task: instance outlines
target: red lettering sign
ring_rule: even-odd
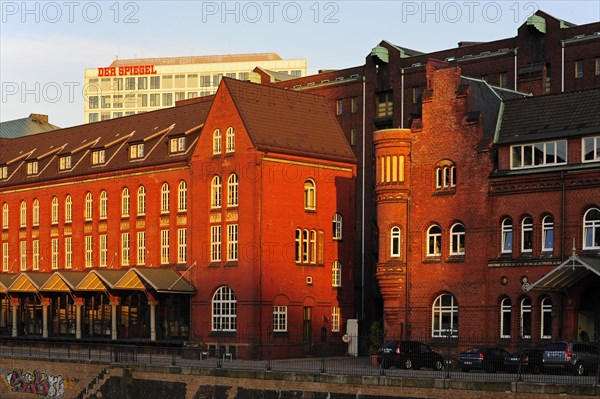
[[[98,68],[98,77],[117,76],[140,75],[153,75],[157,74],[157,72],[154,65],[127,65],[129,66],[111,67],[102,67]]]

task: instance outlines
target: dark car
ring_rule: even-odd
[[[403,341],[393,340],[385,343],[378,351],[378,360],[383,368],[388,368],[392,366],[407,369],[431,368],[435,370],[441,370],[444,364],[444,360],[442,356],[433,350],[427,345],[418,341]]]
[[[501,348],[495,347],[485,347],[483,348],[475,348],[459,354],[458,361],[458,366],[463,372],[467,372],[473,369],[483,370],[487,372],[494,372],[504,369],[504,359],[510,356],[510,353]]]
[[[524,349],[516,353],[510,355],[504,359],[504,370],[511,372],[539,374],[542,370],[543,366],[543,356],[544,350],[540,349]]]
[[[590,371],[596,371],[600,363],[600,348],[596,345],[590,342],[572,341],[561,341],[548,344],[543,355],[543,361],[544,369],[550,371],[554,370],[563,371],[568,371],[572,372],[576,375],[585,375]]]

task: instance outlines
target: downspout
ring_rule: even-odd
[[[565,53],[564,41],[562,39],[561,42],[561,92],[564,92],[564,83],[565,75],[564,73],[565,61],[564,57]]]
[[[560,171],[561,185],[561,191],[562,189],[561,198],[561,240],[560,253],[561,263],[564,262],[564,254],[565,232],[565,218],[566,196],[566,190],[564,176],[564,171]]]
[[[517,70],[518,66],[517,57],[518,48],[515,48],[514,51],[514,91],[517,91],[517,75],[518,77]]]
[[[409,293],[409,274],[408,270],[409,264],[409,240],[410,214],[409,209],[410,205],[410,201],[412,194],[411,188],[409,187],[406,206],[406,228],[405,251],[406,255],[405,278],[405,315],[404,330],[406,335],[404,339],[408,339],[409,327],[409,311],[410,307],[409,302],[410,298]],[[410,181],[412,181],[412,164],[411,160],[412,152],[412,140],[410,143],[410,150],[408,158],[409,167]],[[410,332],[412,336],[412,331],[410,331]]]
[[[404,68],[401,68],[401,114],[400,127],[404,129]]]
[[[366,138],[365,140],[366,123],[366,78],[363,73],[363,93],[362,128],[362,182],[361,195],[362,199],[361,206],[361,315],[360,319],[364,321],[365,315],[365,151]]]
[[[259,219],[259,291],[259,348],[260,358],[263,359],[263,308],[262,289],[263,261],[263,243],[262,236],[263,238],[262,223],[263,216],[262,212],[263,208],[263,193],[264,157],[264,153],[261,157],[260,161],[261,173],[260,180],[259,211],[258,209]]]

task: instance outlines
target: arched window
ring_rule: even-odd
[[[108,204],[108,197],[107,193],[104,189],[100,194],[100,202],[99,215],[100,219],[105,219],[107,218]]]
[[[229,176],[228,181],[228,201],[227,205],[231,207],[237,206],[238,204],[238,178],[237,174],[233,173]]]
[[[500,304],[500,338],[511,338],[511,325],[512,313],[511,300],[508,298],[503,298]]]
[[[541,323],[540,328],[540,337],[543,339],[552,339],[552,302],[550,297],[544,297],[541,302],[541,315],[540,319]]]
[[[427,256],[441,256],[441,228],[437,225],[433,225],[428,228],[427,233]]]
[[[596,208],[592,208],[587,211],[584,216],[583,233],[583,250],[595,250],[600,249],[600,210]]]
[[[305,181],[304,186],[304,206],[305,210],[316,210],[316,189],[315,184],[313,180],[310,179]]]
[[[25,226],[26,228],[27,220],[27,206],[25,201],[21,201],[20,206],[20,227],[24,228]]]
[[[436,182],[436,189],[439,190],[454,188],[456,187],[456,167],[453,162],[448,160],[444,160],[439,163],[436,167],[436,174],[435,178]]]
[[[59,201],[57,197],[56,196],[52,198],[51,207],[51,223],[54,224],[58,224],[59,218]]]
[[[137,216],[141,216],[145,215],[146,211],[146,190],[144,186],[140,186],[138,189],[137,196]]]
[[[213,177],[211,184],[211,208],[220,208],[221,206],[221,191],[222,187],[220,175],[219,177],[218,175]]]
[[[300,229],[296,229],[295,232],[295,259],[296,263],[301,263],[302,261],[302,230]]]
[[[400,257],[401,253],[401,231],[399,227],[396,226],[391,228],[390,233],[390,257]]]
[[[230,153],[235,151],[235,133],[233,127],[229,127],[227,130],[226,137],[226,153]]]
[[[39,226],[39,220],[40,222],[39,216],[40,218],[39,207],[39,201],[36,197],[36,199],[34,199],[32,209],[32,222],[33,226]]]
[[[520,332],[521,338],[527,339],[531,338],[532,314],[532,309],[531,302],[530,298],[526,297],[521,300],[520,307]]]
[[[9,225],[9,207],[8,203],[4,203],[3,206],[3,210],[2,225],[3,229],[7,229]]]
[[[93,214],[93,198],[91,192],[86,193],[85,204],[84,217],[87,222],[88,221],[92,220]]]
[[[432,307],[432,337],[458,337],[458,304],[453,295],[445,293],[438,296],[435,300]]]
[[[237,317],[237,302],[235,294],[232,289],[226,286],[222,286],[215,292],[212,298],[212,323],[211,325],[212,331],[236,331],[237,325],[236,321]]]
[[[310,261],[311,265],[316,263],[317,249],[317,235],[315,230],[311,230],[310,233]]]
[[[450,239],[451,243],[450,248],[450,255],[455,255],[460,256],[465,255],[465,228],[463,224],[457,223],[452,226],[450,230]]]
[[[341,263],[337,260],[333,262],[332,267],[332,286],[335,287],[341,287]]]
[[[217,128],[213,133],[213,155],[220,154],[221,152],[221,131]]]
[[[161,213],[169,213],[170,209],[170,189],[169,184],[165,182],[162,186],[161,189]]]
[[[533,220],[530,216],[523,218],[521,225],[521,252],[526,253],[532,253],[533,235]]]
[[[122,217],[128,217],[130,213],[130,193],[129,188],[125,187],[122,192],[121,202],[122,212]]]
[[[332,225],[332,235],[334,240],[341,240],[342,238],[342,215],[338,213],[333,214]]]
[[[178,210],[179,212],[183,212],[187,211],[187,185],[186,181],[182,180],[179,184],[178,189]]]
[[[542,223],[542,251],[553,251],[554,239],[554,224],[552,215],[548,215],[543,218]]]
[[[65,199],[65,223],[71,223],[72,221],[72,197],[71,195],[67,195]]]
[[[513,235],[512,228],[512,219],[508,217],[502,220],[502,234],[501,253],[512,253],[512,239]]]

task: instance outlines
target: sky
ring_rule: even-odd
[[[0,121],[23,118],[32,113],[48,114],[50,122],[61,127],[83,124],[83,69],[107,66],[115,59],[274,52],[285,58],[305,58],[311,75],[321,69],[338,69],[361,65],[373,47],[383,40],[422,52],[428,52],[455,47],[459,41],[491,41],[515,36],[518,28],[533,12],[540,9],[553,16],[579,25],[600,21],[600,1],[526,1],[508,0],[484,1],[275,1],[77,1],[24,2],[0,0]]]

